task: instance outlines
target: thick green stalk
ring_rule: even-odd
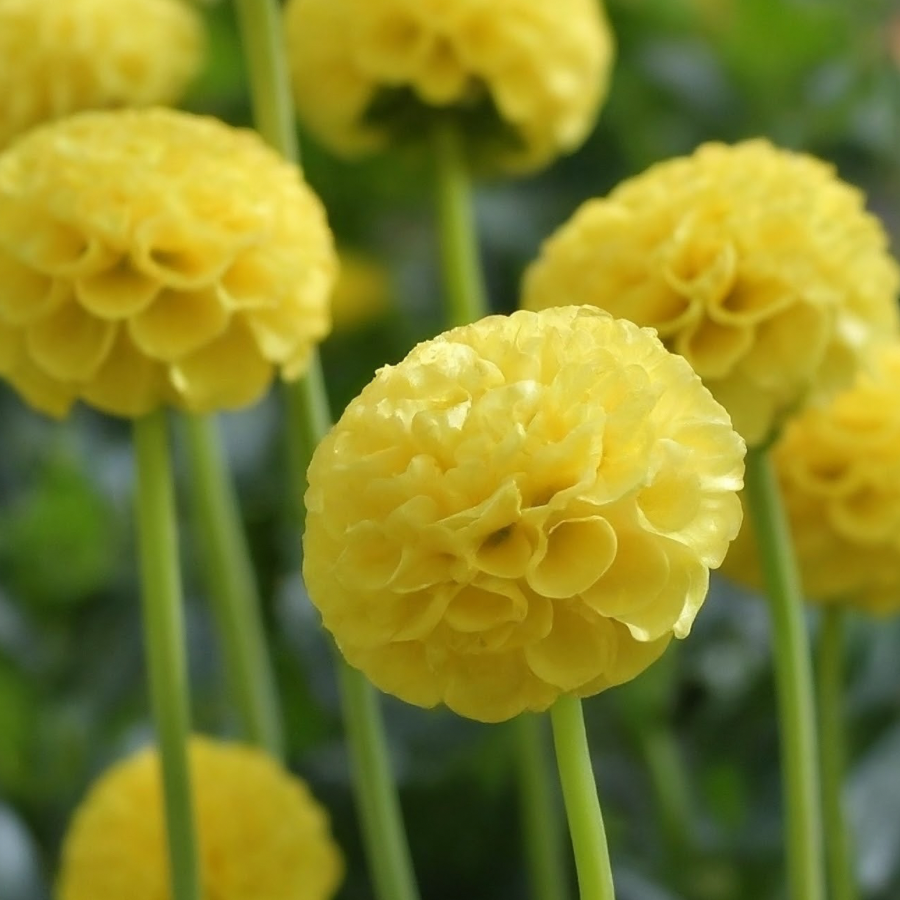
[[[288,68],[284,45],[281,21],[282,12],[278,0],[235,0],[239,28],[248,71],[255,126],[264,139],[287,159],[300,164],[300,149],[296,131]]]
[[[152,706],[161,762],[167,838],[173,900],[200,900],[201,895],[187,748],[189,733],[189,700],[175,506],[164,411],[158,411],[134,422],[134,432],[137,472],[137,490],[136,505],[146,654]]]
[[[448,121],[439,121],[433,129],[433,151],[436,181],[440,250],[443,273],[448,324],[455,326],[467,324],[487,315],[487,304],[479,256],[477,233],[475,223],[470,178],[464,155],[462,138],[455,123]]]
[[[810,648],[803,612],[803,602],[790,533],[773,467],[765,448],[753,448],[747,455],[745,493],[760,556],[771,614],[775,674],[778,702],[783,782],[786,803],[788,895],[792,900],[824,900],[824,889],[819,761]]]
[[[832,900],[857,900],[859,895],[852,863],[851,844],[842,799],[846,752],[845,727],[843,720],[843,669],[845,608],[837,606],[826,606],[823,610],[817,652],[819,719],[821,742],[822,788],[828,879]]]
[[[557,760],[574,853],[581,900],[614,900],[615,894],[604,824],[592,768],[580,699],[564,695],[557,700],[550,711]]]
[[[564,864],[560,815],[548,774],[551,763],[550,755],[545,736],[543,717],[523,713],[515,718],[511,724],[518,773],[520,805],[525,851],[533,897],[537,900],[564,900],[568,897],[566,868]]]
[[[379,900],[417,900],[417,890],[389,761],[377,694],[362,674],[339,659],[338,664],[343,713],[354,771],[354,782],[369,860]],[[297,162],[299,158],[287,79],[287,68],[280,25],[280,9],[276,0],[236,0],[251,78],[255,119],[261,135],[288,159]],[[315,351],[306,377],[289,389],[288,425],[291,477],[298,504],[301,498],[300,486],[305,483],[307,466],[315,447],[330,427],[331,418],[318,356]]]
[[[382,900],[417,900],[418,894],[406,837],[402,825],[401,811],[390,773],[390,760],[377,694],[368,681],[338,655],[337,665],[351,760],[359,788],[357,798],[368,859],[378,897]]]
[[[237,500],[224,457],[215,420],[210,417],[185,415],[183,419],[190,467],[189,482],[211,599],[223,644],[227,674],[240,716],[243,737],[283,761],[284,746],[278,693],[267,648],[259,595],[245,534],[241,525]]]

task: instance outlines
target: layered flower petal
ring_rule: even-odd
[[[174,103],[179,99],[201,65],[205,41],[200,17],[185,3],[171,0],[0,0],[0,96],[5,98],[0,114],[0,148],[39,123],[83,110]]]
[[[193,737],[188,748],[203,895],[218,900],[327,900],[334,895],[342,874],[342,858],[330,835],[327,815],[303,783],[258,749]],[[155,750],[147,748],[113,767],[93,786],[74,817],[64,842],[56,896],[61,900],[167,900],[171,899],[159,757]]]
[[[829,404],[810,408],[789,422],[772,452],[792,531],[805,594],[812,601],[822,603],[847,603],[877,615],[900,611],[900,343],[883,348],[868,371],[861,372],[853,386],[836,395]],[[744,527],[722,567],[727,575],[754,588],[762,586],[754,538],[750,527]]]
[[[567,307],[488,318],[417,346],[398,366],[383,367],[319,446],[310,465],[303,573],[311,596],[348,660],[381,687],[412,703],[431,707],[441,701],[463,715],[489,722],[548,707],[562,692],[585,696],[633,677],[662,653],[670,637],[686,635],[707,590],[708,568],[719,563],[740,525],[744,446],[725,412],[682,359],[666,351],[653,333],[591,307]]]
[[[663,162],[616,187],[607,198],[588,201],[545,243],[541,255],[525,275],[523,306],[537,310],[560,303],[588,303],[657,330],[668,347],[686,358],[731,415],[736,428],[752,446],[764,442],[798,405],[847,385],[875,342],[898,333],[897,291],[900,271],[888,253],[886,233],[876,219],[865,211],[862,194],[836,178],[832,167],[807,155],[783,151],[760,139],[731,146],[707,143],[691,156]]]
[[[264,393],[276,371],[290,380],[303,374],[313,345],[329,331],[329,299],[336,273],[336,257],[322,207],[293,166],[283,161],[253,133],[234,129],[214,120],[160,109],[82,114],[38,129],[0,155],[0,318],[10,349],[0,345],[0,370],[28,401],[50,415],[63,415],[75,397],[121,416],[141,415],[165,403],[198,413],[247,405]]]
[[[543,0],[451,0],[428,4],[418,0],[290,0],[286,9],[286,28],[295,94],[300,114],[325,143],[343,154],[365,153],[392,140],[420,139],[436,111],[455,114],[468,124],[464,132],[472,150],[497,168],[516,171],[537,168],[561,153],[576,149],[590,130],[607,91],[613,41],[597,0],[562,0],[550,6]]]

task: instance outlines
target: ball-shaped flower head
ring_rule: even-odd
[[[707,592],[709,568],[719,565],[740,524],[744,445],[726,415],[682,358],[666,352],[653,333],[588,306],[489,317],[419,345],[400,364],[380,370],[317,449],[309,469],[304,569],[308,591],[345,656],[380,688],[426,708],[442,702],[460,714],[483,721],[501,721],[526,710],[544,710],[562,693],[585,697],[634,677],[660,656],[672,636],[685,637]]]
[[[302,783],[259,749],[196,737],[188,744],[203,900],[327,900],[333,896],[342,877],[342,856],[331,838],[327,814]],[[57,900],[171,900],[159,758],[155,749],[145,749],[113,767],[98,780],[76,812],[65,838],[56,893]]]
[[[872,370],[861,373],[852,387],[838,394],[826,407],[811,407],[789,422],[772,451],[792,531],[805,594],[810,600],[822,603],[849,603],[870,613],[883,614],[900,612],[900,344],[892,344],[878,355]],[[762,585],[752,530],[744,527],[723,568],[726,574],[755,588]]]
[[[752,446],[765,442],[786,414],[815,394],[827,394],[850,383],[874,340],[897,332],[898,267],[889,256],[885,231],[865,209],[861,193],[836,178],[832,167],[808,155],[784,151],[761,139],[733,145],[706,144],[691,156],[664,162],[621,184],[607,198],[588,201],[544,245],[541,256],[526,273],[523,306],[536,310],[561,302],[594,304],[642,325],[655,327],[667,346],[687,359],[732,417],[736,429]]]
[[[535,169],[580,145],[594,124],[608,86],[613,40],[598,0],[367,0],[289,0],[286,10],[286,29],[295,95],[300,116],[326,145],[343,155],[362,155],[392,142],[421,138],[436,114],[455,116],[462,124],[472,152],[490,168],[512,172]]]
[[[0,0],[0,117],[0,147],[37,124],[83,110],[127,106],[176,103],[202,63],[204,35],[200,17],[181,0]]]
[[[0,371],[29,403],[48,414],[62,417],[77,398],[110,413],[135,418],[165,403],[197,413],[252,403],[264,392],[276,371],[289,380],[302,374],[312,347],[329,329],[328,305],[337,261],[323,209],[296,169],[270,150],[256,134],[209,119],[161,109],[82,113],[32,131],[0,155]]]

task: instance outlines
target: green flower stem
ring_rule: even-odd
[[[842,606],[836,605],[823,608],[817,652],[819,719],[821,740],[822,789],[829,885],[832,900],[856,900],[859,896],[852,863],[851,844],[842,802],[842,795],[845,767],[846,747],[842,697],[843,687],[844,623],[846,612]]]
[[[562,695],[550,709],[557,760],[574,853],[581,900],[614,900],[615,893],[604,825],[590,758],[581,703],[578,698]]]
[[[564,900],[568,897],[566,868],[564,864],[562,842],[562,829],[559,812],[548,775],[550,760],[549,748],[545,740],[544,717],[521,713],[511,724],[519,778],[521,813],[527,864],[535,900]]]
[[[284,47],[281,19],[282,13],[278,0],[235,0],[240,35],[242,40],[248,73],[255,125],[257,130],[269,144],[279,151],[287,160],[300,164],[300,148],[296,131],[287,60]]]
[[[287,441],[291,462],[291,485],[292,495],[298,502],[303,498],[306,487],[306,473],[314,448],[331,427],[331,416],[319,354],[314,352],[309,369],[303,378],[285,387]],[[298,508],[302,522],[302,506]]]
[[[137,491],[136,504],[146,653],[152,706],[162,766],[166,829],[174,900],[200,900],[201,895],[187,748],[189,733],[189,700],[174,494],[168,449],[165,413],[161,410],[135,421],[134,432],[137,472]]]
[[[390,766],[377,694],[362,674],[339,659],[338,666],[344,719],[354,770],[355,789],[371,868],[380,900],[417,900],[418,895]],[[300,161],[290,97],[278,0],[235,0],[249,66],[255,118],[261,135],[290,161]],[[290,388],[287,407],[291,476],[298,503],[313,449],[330,427],[331,418],[318,355],[314,352],[306,377]]]
[[[187,415],[183,417],[190,468],[189,481],[211,599],[223,642],[227,672],[240,717],[244,737],[281,761],[284,757],[284,744],[277,687],[268,653],[258,591],[245,534],[241,525],[237,500],[224,457],[215,420],[209,417]]]
[[[351,758],[359,786],[358,799],[367,853],[378,897],[382,900],[417,900],[418,893],[396,792],[393,787],[388,750],[377,693],[360,672],[338,657],[338,673]]]
[[[433,152],[435,169],[441,258],[446,295],[445,299],[448,323],[453,326],[468,324],[485,316],[488,309],[479,256],[477,233],[475,226],[470,178],[465,159],[461,136],[454,122],[441,120],[433,128]]]
[[[772,619],[774,663],[778,700],[783,782],[786,799],[788,895],[792,900],[824,900],[821,806],[819,792],[819,767],[811,659],[803,612],[803,603],[789,529],[773,467],[765,448],[753,448],[748,453],[746,467],[746,497],[760,555]]]

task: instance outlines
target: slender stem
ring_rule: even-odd
[[[368,859],[376,887],[376,895],[383,900],[417,900],[418,894],[396,792],[393,787],[389,755],[377,693],[368,681],[341,658],[337,660],[338,672],[352,764],[358,789],[357,795]]]
[[[462,138],[455,123],[441,120],[433,128],[433,151],[435,167],[441,260],[445,285],[447,316],[450,325],[464,325],[481,318],[487,314],[487,302],[479,256],[478,242],[474,219],[471,183],[463,151]]]
[[[284,746],[278,693],[267,648],[259,595],[245,535],[241,524],[237,500],[224,457],[215,420],[210,417],[184,415],[183,420],[190,466],[189,482],[211,599],[223,643],[227,672],[240,717],[244,736],[277,759],[284,759]]]
[[[300,162],[300,149],[296,131],[287,62],[283,47],[280,6],[277,0],[235,0],[240,33],[243,44],[250,83],[253,112],[256,128],[263,138],[289,160],[296,163]]]
[[[832,900],[856,900],[859,896],[852,863],[851,844],[842,802],[842,797],[846,752],[845,730],[843,720],[843,666],[845,609],[838,604],[823,609],[817,652],[818,659],[819,721],[821,737],[822,787],[828,878]]]
[[[511,724],[519,779],[521,811],[526,857],[534,900],[563,900],[568,896],[566,867],[563,856],[561,817],[548,775],[551,762],[550,751],[546,738],[543,717],[521,713]]]
[[[137,469],[137,491],[136,504],[146,653],[152,705],[162,766],[166,828],[173,896],[175,900],[200,900],[201,895],[187,748],[189,733],[189,700],[174,494],[168,450],[165,412],[158,411],[134,422],[134,435]]]
[[[362,674],[339,659],[338,665],[344,720],[355,773],[355,792],[360,809],[365,841],[380,900],[417,900],[417,890],[386,748],[377,696]],[[288,159],[297,162],[299,153],[287,80],[287,69],[280,26],[280,10],[277,0],[236,0],[251,76],[255,118],[261,135]],[[331,418],[318,356],[314,353],[307,376],[289,389],[288,426],[292,482],[300,505],[300,485],[305,484],[307,466],[314,448],[329,428]]]
[[[550,711],[557,760],[575,859],[581,900],[614,900],[615,894],[604,825],[590,758],[580,699],[564,695],[557,700]]]
[[[300,505],[306,487],[306,473],[314,448],[331,427],[331,417],[319,355],[315,353],[305,377],[285,388],[287,441],[291,462],[291,485],[292,495]],[[298,508],[302,522],[302,504]]]
[[[792,900],[824,900],[821,805],[819,794],[819,765],[811,659],[799,581],[789,529],[773,467],[765,448],[754,448],[748,452],[746,470],[746,497],[760,555],[773,625],[774,661],[779,713],[783,781],[786,798],[788,894]]]

